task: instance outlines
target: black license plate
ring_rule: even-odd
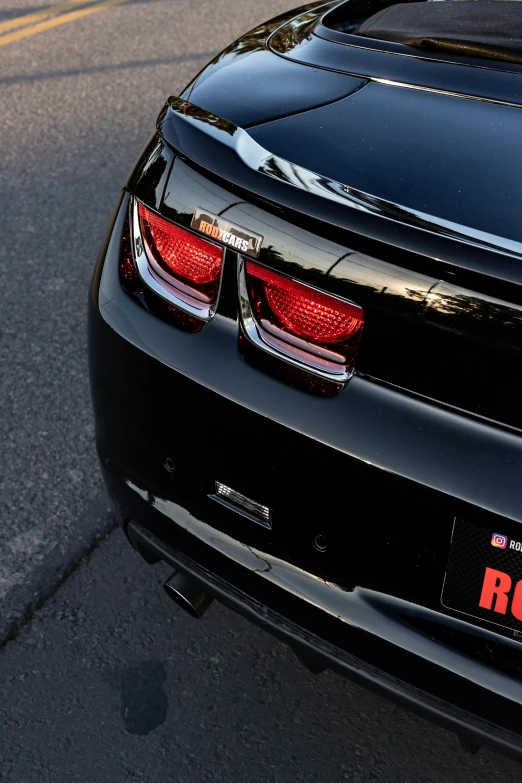
[[[522,633],[522,530],[519,540],[501,530],[489,530],[462,520],[456,519],[454,526],[445,580],[441,599],[444,606]]]

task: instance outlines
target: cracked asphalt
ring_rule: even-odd
[[[522,783],[522,767],[487,750],[473,757],[462,750],[454,736],[327,672],[315,677],[299,666],[288,648],[215,603],[201,621],[195,621],[167,600],[160,586],[168,572],[164,566],[146,567],[114,527],[96,462],[87,378],[85,320],[87,289],[96,255],[122,183],[154,126],[155,117],[167,97],[180,91],[209,58],[244,31],[287,8],[289,0],[130,0],[117,5],[95,0],[96,10],[70,21],[29,0],[0,0],[0,204],[2,217],[0,339],[0,642],[13,635],[0,650],[0,780],[10,783],[118,783],[122,781],[252,783],[368,783]],[[30,30],[16,19],[30,13],[49,20]]]
[[[86,306],[88,285],[102,239],[122,185],[135,160],[154,129],[157,115],[169,95],[179,93],[209,59],[242,33],[288,7],[288,0],[197,0],[133,0],[4,45],[4,24],[43,9],[32,0],[0,0],[0,208],[2,216],[0,338],[0,603],[0,639],[63,574],[65,569],[85,551],[96,535],[109,529],[111,521],[95,455],[86,362]]]

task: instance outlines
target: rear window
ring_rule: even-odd
[[[518,0],[429,0],[422,2],[391,3],[386,0],[349,0],[324,17],[323,24],[333,30],[376,40],[401,44],[428,52],[450,53],[456,55],[485,58],[522,64],[522,2]]]

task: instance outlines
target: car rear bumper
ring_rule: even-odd
[[[402,705],[458,735],[467,749],[484,744],[518,760],[522,760],[522,741],[520,735],[501,728],[493,720],[484,718],[459,706],[465,690],[470,707],[481,705],[486,696],[491,717],[497,708],[502,711],[502,703],[491,710],[488,690],[451,677],[436,664],[412,658],[404,649],[400,651],[380,638],[378,625],[384,600],[388,611],[394,603],[368,591],[360,591],[353,602],[359,604],[357,613],[373,615],[377,622],[373,634],[362,633],[354,626],[341,642],[331,622],[331,633],[325,633],[324,617],[319,616],[320,609],[292,601],[286,590],[270,593],[265,585],[259,597],[250,574],[242,574],[224,557],[194,545],[183,531],[178,531],[173,546],[168,545],[139,524],[130,521],[125,530],[131,544],[149,562],[162,561],[195,580],[220,602],[289,645],[303,663],[317,673],[326,668]],[[398,628],[402,623],[400,602],[396,602]],[[145,515],[150,523],[150,508]],[[385,660],[390,664],[383,668]],[[403,677],[395,674],[396,669]]]
[[[409,705],[460,732],[522,757],[520,718],[522,684],[484,655],[489,643],[501,644],[507,658],[516,658],[520,645],[479,622],[473,626],[441,606],[440,597],[453,521],[458,514],[479,523],[508,518],[513,526],[522,520],[517,485],[522,465],[521,439],[513,432],[367,379],[355,376],[339,397],[324,400],[292,388],[250,366],[239,356],[237,321],[219,314],[198,336],[176,330],[144,310],[122,291],[116,272],[125,198],[95,274],[89,310],[90,361],[97,444],[104,474],[119,520],[136,548],[152,557],[159,557],[199,579],[224,602],[336,669]],[[214,481],[220,481],[271,508],[274,528],[268,530],[214,500]],[[327,542],[326,552],[312,546],[318,534]]]

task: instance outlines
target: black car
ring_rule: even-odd
[[[117,516],[131,543],[149,562],[164,561],[176,570],[165,589],[188,611],[199,617],[214,597],[284,639],[311,670],[331,668],[454,729],[470,749],[486,743],[520,757],[522,749],[522,3],[501,1],[392,3],[388,0],[340,0],[296,9],[248,33],[210,63],[178,97],[171,97],[159,115],[155,132],[124,187],[94,275],[89,306],[90,367],[97,442],[103,473]]]

